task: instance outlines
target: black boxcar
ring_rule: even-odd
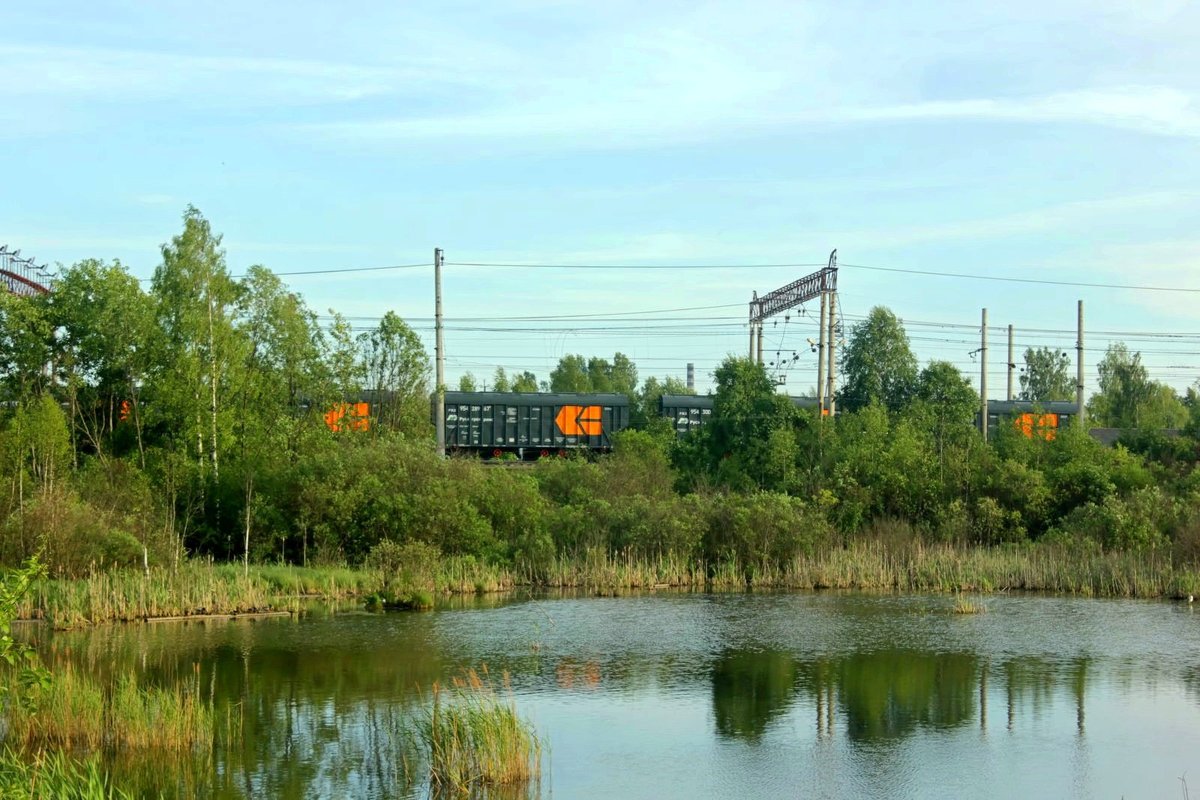
[[[565,451],[606,451],[612,448],[611,435],[629,426],[629,398],[621,394],[478,392],[446,391],[445,396],[445,416],[446,446],[448,451],[473,452],[492,457],[509,454],[528,460]]]
[[[677,434],[682,436],[708,423],[711,419],[714,406],[714,398],[710,395],[679,395],[665,394],[660,397],[659,407],[661,416],[669,420]],[[788,397],[797,408],[814,409],[818,406],[816,398],[795,396]]]
[[[660,397],[660,415],[669,420],[677,434],[681,436],[701,427],[710,421],[714,405],[714,398],[709,395],[679,395],[665,394]]]

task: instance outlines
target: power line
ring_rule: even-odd
[[[877,266],[839,262],[839,268],[859,269],[892,273],[1031,284],[1138,291],[1155,291],[1200,293],[1200,288],[1088,282],[990,275]],[[624,270],[737,269],[817,268],[827,266],[823,263],[704,264],[570,264],[507,262],[447,262],[451,265],[502,268]]]
[[[274,276],[281,277],[355,273],[395,270],[413,269],[432,266],[429,262],[423,263],[363,267],[337,268],[278,272],[267,270]],[[241,279],[247,277],[248,273],[227,276],[231,279]],[[154,278],[150,276],[136,279],[140,282],[151,282]]]
[[[844,267],[884,272],[980,280],[1062,286],[1144,291],[1185,292],[1200,293],[1200,288],[1149,286],[1145,285],[1096,283],[1059,280],[972,274],[871,266],[854,264],[839,263],[838,267]]]
[[[735,264],[673,264],[669,265],[659,264],[563,264],[541,263],[487,262],[446,262],[446,266],[460,266],[506,268],[551,269],[627,270],[633,269],[640,270],[727,269],[768,269],[791,268],[814,268],[827,266],[824,262],[818,263]]]

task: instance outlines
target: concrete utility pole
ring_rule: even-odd
[[[1013,324],[1008,324],[1007,377],[1007,395],[1006,399],[1011,402],[1013,399],[1014,391],[1013,380],[1015,367],[1014,356],[1014,341],[1013,337],[1014,331]]]
[[[1084,385],[1084,318],[1083,301],[1078,299],[1077,312],[1077,415],[1080,426],[1085,426],[1086,422],[1085,418]]]
[[[446,452],[445,411],[445,386],[444,375],[445,357],[444,350],[441,275],[443,253],[442,248],[434,248],[435,295],[435,425],[438,455],[444,457]]]
[[[820,295],[820,317],[818,351],[818,368],[817,383],[818,415],[823,414],[826,408],[825,370],[826,366],[826,333],[828,292],[822,291]]]
[[[836,354],[837,350],[836,331],[836,311],[837,297],[836,292],[829,292],[828,348],[828,366],[827,375],[828,381],[826,393],[830,418],[836,414],[836,401],[835,397],[836,381]]]
[[[695,388],[695,372],[694,363],[688,361],[686,369],[686,387],[689,392],[694,392]]]
[[[764,333],[762,324],[760,322],[757,328],[757,364],[761,366],[763,363],[763,353]]]
[[[987,372],[987,353],[988,349],[987,342],[987,310],[985,307],[982,311],[981,332],[981,376],[980,380],[981,414],[981,423],[980,428],[983,439],[986,443],[988,436],[988,395]]]

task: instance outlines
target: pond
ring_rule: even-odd
[[[943,798],[948,797],[1179,797],[1187,777],[1200,792],[1200,613],[1184,603],[999,595],[984,598],[985,614],[956,615],[949,596],[818,593],[660,593],[613,597],[471,598],[425,613],[369,614],[314,610],[296,618],[116,626],[50,636],[41,646],[94,671],[135,670],[150,682],[197,681],[218,705],[240,702],[244,728],[240,741],[188,764],[121,758],[111,765],[128,782],[207,797],[424,797],[428,788],[402,781],[403,725],[425,704],[431,685],[485,666],[497,686],[508,680],[519,708],[547,743],[542,781],[527,794],[548,797],[694,798],[705,797]]]

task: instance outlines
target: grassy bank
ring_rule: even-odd
[[[970,547],[909,542],[891,547],[877,541],[863,541],[797,558],[784,564],[721,562],[710,569],[700,562],[671,555],[650,559],[592,551],[575,558],[558,557],[536,570],[490,566],[471,559],[442,559],[403,586],[391,577],[391,590],[430,592],[435,596],[503,591],[520,586],[573,589],[599,592],[626,589],[671,588],[732,588],[851,589],[943,592],[1024,590],[1102,597],[1175,598],[1200,593],[1200,572],[1193,566],[1176,566],[1167,553],[1126,553],[1036,545],[1004,547]],[[21,604],[20,617],[45,620],[58,629],[161,617],[246,613],[295,609],[300,598],[355,598],[382,591],[386,582],[382,571],[345,568],[307,568],[273,565],[252,566],[247,574],[240,565],[193,562],[173,572],[167,570],[98,572],[82,579],[42,581]]]
[[[380,571],[341,567],[309,568],[280,565],[254,565],[246,572],[240,564],[210,564],[197,560],[174,570],[153,567],[148,573],[136,570],[96,571],[84,578],[41,581],[18,607],[19,618],[44,620],[57,629],[77,628],[99,623],[138,621],[152,618],[294,610],[301,598],[331,599],[363,596],[382,589],[384,582]],[[431,589],[437,593],[466,593],[501,591],[515,586],[512,572],[478,563],[471,559],[444,559],[428,579]]]

